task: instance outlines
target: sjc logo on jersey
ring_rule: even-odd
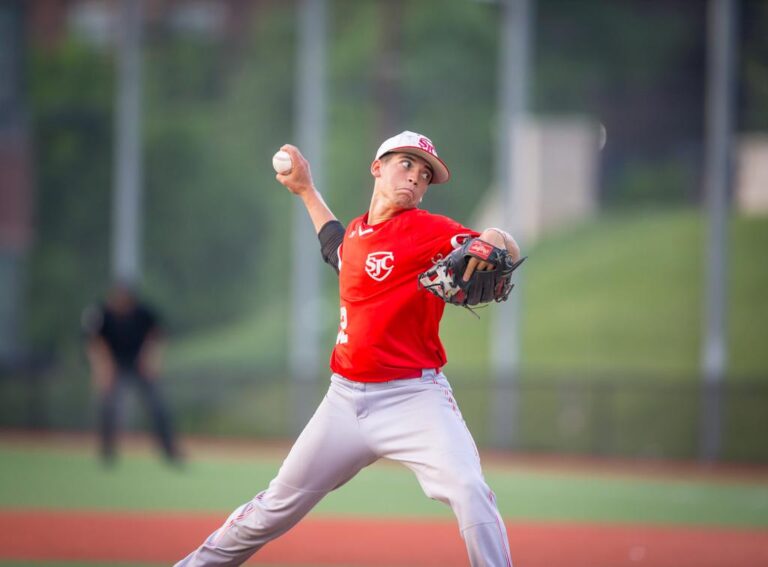
[[[394,254],[391,252],[384,251],[382,252],[373,252],[368,255],[366,259],[365,266],[366,273],[373,279],[380,282],[390,275],[394,266]]]

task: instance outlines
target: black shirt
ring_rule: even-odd
[[[151,308],[141,304],[136,304],[131,310],[125,313],[117,313],[106,305],[102,305],[98,317],[91,326],[91,335],[103,338],[119,367],[126,370],[137,370],[138,356],[147,337],[154,331],[159,330],[159,321],[157,316]]]

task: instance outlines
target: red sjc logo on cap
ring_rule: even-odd
[[[428,138],[424,137],[420,137],[418,141],[419,147],[424,150],[433,155],[435,155],[435,149],[433,144]]]

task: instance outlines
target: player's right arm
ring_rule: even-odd
[[[111,351],[103,335],[105,322],[104,308],[100,306],[90,305],[82,312],[81,323],[86,340],[85,349],[91,372],[92,385],[100,391],[108,389],[114,381],[116,376],[116,364]]]
[[[333,268],[337,274],[340,272],[341,264],[341,246],[345,233],[345,227],[337,220],[333,220],[326,223],[321,229],[318,236],[321,246],[321,253],[323,260]]]
[[[108,346],[103,338],[99,336],[93,336],[89,338],[87,346],[87,357],[90,363],[92,380],[94,387],[101,391],[109,389],[115,380],[116,369],[116,365]]]
[[[325,202],[322,196],[315,186],[311,174],[309,163],[295,146],[287,144],[279,148],[291,155],[292,169],[286,174],[276,173],[276,179],[292,193],[301,198],[307,210],[315,229],[318,234],[326,223],[337,219]]]
[[[339,250],[345,231],[344,227],[337,219],[325,202],[321,194],[316,188],[312,179],[309,163],[295,146],[287,144],[279,148],[291,155],[292,169],[286,174],[276,174],[276,179],[292,193],[301,198],[306,208],[320,241],[323,259],[338,273],[340,268]]]

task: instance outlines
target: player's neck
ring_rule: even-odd
[[[369,209],[366,223],[369,225],[375,225],[386,221],[409,209],[401,207],[381,198],[377,198],[376,194],[373,195]]]

